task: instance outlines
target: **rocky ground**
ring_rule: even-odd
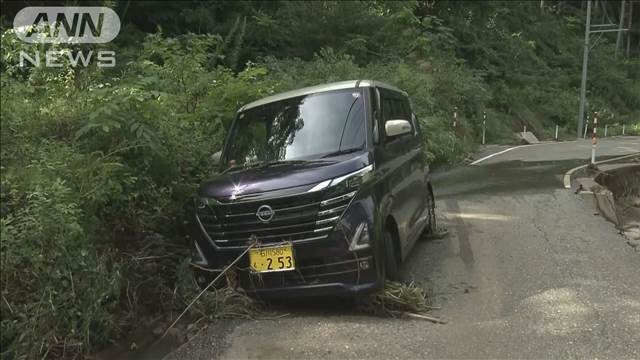
[[[640,196],[629,196],[620,199],[616,202],[625,236],[629,245],[633,247],[636,251],[640,253]]]

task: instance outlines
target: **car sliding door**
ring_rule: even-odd
[[[392,197],[391,213],[396,220],[403,254],[416,238],[416,234],[424,208],[424,200],[426,196],[423,175],[422,150],[412,118],[411,110],[406,97],[399,93],[384,89],[379,89],[381,97],[382,126],[380,131],[382,135],[380,156],[383,168],[387,173],[387,184]],[[384,130],[386,121],[399,119],[406,120],[412,124],[412,131],[406,134],[390,137],[386,136]]]

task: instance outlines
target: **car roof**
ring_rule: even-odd
[[[370,80],[348,80],[350,81],[345,81],[330,83],[293,90],[272,95],[252,102],[244,105],[237,111],[240,112],[270,103],[296,97],[317,93],[329,91],[354,88],[375,87],[384,88],[401,93],[407,97],[407,93],[393,86],[380,81]]]

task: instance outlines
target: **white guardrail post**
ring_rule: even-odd
[[[594,116],[593,128],[592,143],[591,160],[591,164],[595,163],[596,154],[597,138],[597,116]]]
[[[457,106],[454,106],[454,112],[453,116],[454,118],[453,123],[453,127],[454,131],[455,131],[457,124]]]
[[[558,141],[559,126],[557,124],[555,127],[555,140]]]
[[[608,128],[608,124],[605,124],[604,134],[603,137],[606,137],[607,135]]]
[[[452,153],[455,153],[456,132],[457,120],[457,106],[454,106],[453,121],[453,129],[452,148]]]
[[[586,135],[588,130],[589,124],[589,115],[587,112],[585,124],[584,131],[583,139],[586,139]]]
[[[486,112],[487,111],[483,112],[483,120],[482,137],[482,142],[483,146],[485,144],[486,136]]]

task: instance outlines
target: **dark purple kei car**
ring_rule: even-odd
[[[192,259],[198,283],[205,287],[227,265],[253,244],[252,248],[237,262],[237,285],[248,294],[258,297],[278,297],[361,294],[381,287],[385,278],[396,279],[400,262],[406,258],[418,238],[435,227],[434,199],[424,147],[424,138],[406,92],[382,82],[366,80],[353,80],[305,88],[263,98],[240,108],[226,138],[223,149],[212,157],[219,168],[218,175],[201,185],[194,199],[191,240]]]

